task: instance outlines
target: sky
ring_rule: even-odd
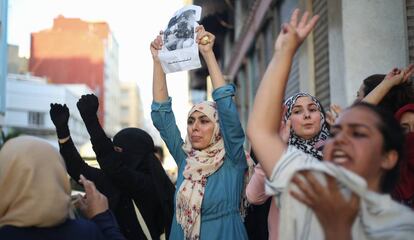
[[[8,44],[19,45],[19,55],[28,57],[30,53],[30,33],[50,28],[53,24],[53,19],[60,15],[70,18],[80,18],[86,21],[104,21],[108,23],[119,45],[119,72],[121,81],[135,81],[138,85],[141,95],[147,127],[153,127],[150,118],[150,107],[152,100],[152,59],[149,47],[150,43],[156,36],[159,31],[165,28],[169,20],[177,10],[184,6],[183,0],[152,0],[148,1],[130,0],[16,0],[9,0],[8,25]],[[175,87],[169,87],[169,92],[173,99],[173,109],[177,118],[177,122],[181,132],[185,131],[186,117],[188,109],[188,81],[186,72],[167,74],[167,83]],[[148,130],[154,135],[154,128]],[[161,140],[156,139],[156,143]]]

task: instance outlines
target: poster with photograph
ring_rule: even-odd
[[[159,53],[159,58],[165,73],[169,73],[194,69],[201,67],[198,50],[198,45],[196,42],[196,36],[195,29],[198,25],[197,21],[199,21],[201,16],[201,6],[189,5],[178,10],[170,20],[167,27],[163,33],[163,46]]]

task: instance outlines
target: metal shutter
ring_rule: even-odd
[[[329,50],[328,31],[328,27],[327,0],[314,0],[312,6],[313,14],[319,14],[320,18],[313,32],[314,55],[315,81],[315,94],[325,109],[329,109],[330,101],[330,94],[329,71]]]
[[[414,63],[414,0],[406,0],[407,23],[408,43],[409,59],[409,63]]]
[[[299,65],[298,54],[295,54],[292,64],[288,82],[286,88],[285,93],[285,97],[286,99],[293,95],[294,94],[299,92]]]

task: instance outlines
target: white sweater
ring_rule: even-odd
[[[326,185],[326,181],[323,173],[326,173],[336,178],[343,195],[349,198],[351,191],[356,193],[360,198],[360,209],[352,228],[352,235],[353,239],[414,239],[414,212],[410,209],[392,200],[389,194],[382,194],[376,193],[367,189],[367,185],[364,179],[350,171],[326,161],[322,162],[304,153],[293,146],[289,146],[273,169],[271,178],[266,180],[266,191],[274,195],[279,198],[281,215],[280,218],[279,239],[296,239],[305,240],[324,239],[324,234],[322,229],[315,214],[305,205],[293,198],[289,192],[297,189],[295,185],[289,181],[297,171],[307,169],[312,171],[321,184]]]

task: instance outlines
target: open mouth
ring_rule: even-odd
[[[350,157],[344,151],[340,150],[334,150],[332,154],[332,162],[339,164],[343,164],[350,161]]]

